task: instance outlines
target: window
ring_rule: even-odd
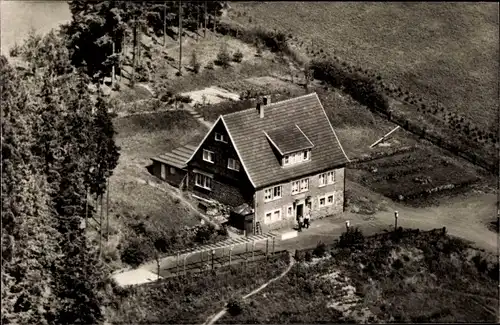
[[[333,184],[335,181],[335,175],[334,171],[328,171],[330,172],[320,174],[319,177],[319,187],[324,186],[328,184]]]
[[[288,206],[287,209],[287,217],[292,217],[293,215],[293,206]]]
[[[165,164],[161,164],[161,179],[163,179],[163,181],[166,177],[166,168]]]
[[[170,174],[174,175],[175,173],[176,175],[176,171],[174,167],[170,167]]]
[[[283,160],[283,164],[284,166],[291,165],[298,163],[299,163],[310,160],[310,150],[306,150],[302,151],[285,155],[284,154]]]
[[[273,223],[275,221],[277,221],[281,219],[281,209],[279,210],[275,210],[273,213],[273,221],[272,219]]]
[[[215,140],[218,141],[222,142],[227,143],[227,139],[225,135],[220,133],[215,132]]]
[[[267,224],[275,222],[281,220],[281,209],[275,209],[277,210],[266,212],[265,215],[265,223]]]
[[[214,163],[214,153],[211,151],[203,149],[203,160],[206,161],[213,163]]]
[[[319,206],[322,207],[333,205],[334,201],[334,195],[332,192],[321,197],[319,197]]]
[[[228,164],[227,168],[232,170],[239,171],[240,169],[240,165],[239,161],[231,158],[228,159]]]
[[[333,184],[335,181],[335,176],[334,171],[331,171],[327,173],[327,178],[328,184]]]
[[[308,191],[309,189],[309,179],[307,178],[305,178],[300,180],[292,182],[292,194],[295,194]]]
[[[205,189],[211,190],[211,185],[212,179],[209,177],[205,175],[201,174],[195,174],[195,185],[199,187],[201,187]]]
[[[282,197],[282,188],[280,184],[279,186],[275,186],[264,190],[264,201],[266,202],[278,199]]]
[[[320,186],[325,186],[327,182],[326,177],[326,173],[322,173],[324,174],[320,174],[319,177],[319,186],[322,187]]]
[[[304,192],[309,190],[309,180],[307,177],[306,179],[302,179],[300,185],[300,192]]]

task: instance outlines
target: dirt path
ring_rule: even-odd
[[[295,261],[293,257],[293,254],[289,252],[290,261],[288,266],[281,274],[265,283],[258,288],[254,290],[248,294],[242,297],[242,299],[246,299],[258,293],[264,289],[271,283],[276,281],[280,279],[288,273],[291,269],[295,263]],[[207,320],[205,321],[204,325],[212,325],[216,322],[227,313],[227,307],[225,307],[216,314],[212,316],[209,316]]]

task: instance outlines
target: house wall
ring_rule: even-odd
[[[177,187],[179,187],[180,184],[187,172],[186,170],[183,170],[158,161],[153,161],[152,167],[152,171],[153,175],[169,183],[171,185]],[[161,164],[165,165],[166,169],[165,179],[161,178]],[[172,168],[176,171],[173,175],[171,172],[171,167]]]
[[[188,177],[188,186],[190,191],[194,194],[207,199],[213,199],[225,204],[236,206],[245,203],[253,206],[253,188],[240,162],[240,171],[235,171],[227,168],[228,162],[228,158],[239,160],[235,149],[231,142],[222,122],[219,121],[188,165],[189,176]],[[195,179],[194,168],[208,173],[213,174],[212,185],[212,190],[207,190],[199,187],[195,185]],[[214,164],[203,160],[203,148],[214,152]],[[220,142],[215,140],[215,132],[225,135],[228,141],[227,143]]]
[[[309,191],[293,195],[291,194],[292,188],[292,182],[307,177],[301,177],[282,184],[282,198],[268,202],[264,202],[264,188],[257,190],[255,200],[255,221],[260,222],[263,232],[281,228],[290,228],[297,225],[296,216],[296,209],[292,204],[297,200],[304,205],[304,214],[310,212],[311,220],[317,219],[342,213],[344,205],[344,186],[345,168],[334,169],[335,177],[335,183],[319,187],[319,177],[320,173],[308,176],[309,180]],[[281,209],[282,220],[267,224],[265,220],[265,214],[277,209]],[[319,207],[319,198],[329,193],[334,193],[334,204],[323,207]],[[311,196],[311,209],[309,210],[305,203],[307,196]],[[292,215],[287,217],[287,208],[292,205]]]

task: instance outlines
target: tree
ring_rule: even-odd
[[[46,187],[44,176],[37,173],[33,163],[36,158],[30,152],[30,145],[33,140],[33,128],[35,115],[23,87],[4,56],[0,56],[1,88],[0,94],[2,103],[2,209],[2,323],[48,324],[52,322],[58,306],[57,299],[52,293],[54,289],[54,280],[51,268],[60,255],[58,234],[55,228],[55,220],[47,204]]]

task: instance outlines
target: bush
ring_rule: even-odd
[[[301,251],[297,250],[295,251],[295,255],[294,257],[297,262],[302,262],[304,260],[305,256],[305,254]]]
[[[341,248],[350,246],[357,245],[364,243],[364,236],[361,231],[358,227],[354,228],[350,228],[340,236],[339,243],[338,241],[337,246]]]
[[[241,62],[243,57],[243,53],[239,50],[237,50],[233,55],[233,61],[239,63]]]
[[[325,243],[324,243],[320,241],[314,249],[312,254],[317,257],[323,257],[325,255],[326,251],[326,247]]]
[[[227,309],[230,315],[233,316],[233,317],[241,314],[243,310],[243,302],[239,300],[237,300],[233,298],[233,299],[230,300],[227,305]]]
[[[150,243],[146,240],[140,237],[136,237],[129,241],[124,249],[121,253],[121,261],[133,267],[137,267],[144,262],[153,258],[154,252],[152,248]]]
[[[311,251],[307,251],[305,254],[305,257],[304,258],[306,262],[310,262],[312,260],[313,254],[312,255]]]
[[[214,66],[212,62],[208,62],[206,66],[205,65],[205,69],[212,70],[214,69]]]
[[[224,42],[221,47],[217,55],[217,57],[215,61],[214,62],[215,64],[224,67],[222,68],[226,68],[230,66],[230,64],[231,58],[227,49],[227,46]]]

